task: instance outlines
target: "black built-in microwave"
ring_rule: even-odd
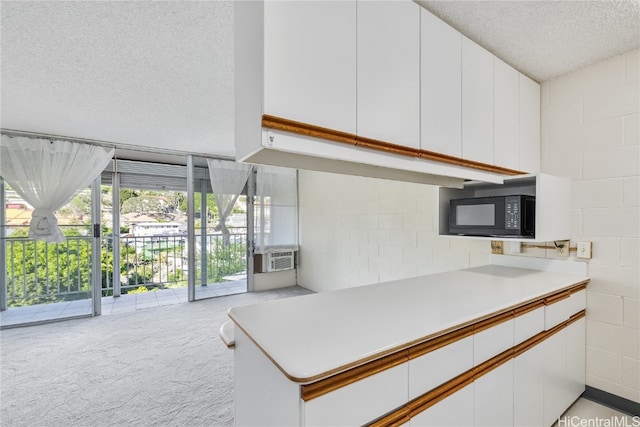
[[[458,235],[504,237],[512,237],[535,238],[535,196],[521,195],[509,195],[507,196],[500,196],[456,199],[450,200],[449,223],[449,233]]]

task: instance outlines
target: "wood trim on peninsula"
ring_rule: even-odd
[[[483,330],[525,314],[533,310],[566,298],[572,293],[573,289],[586,289],[586,282],[581,282],[571,287],[520,305],[446,333],[411,345],[377,359],[366,362],[360,365],[311,383],[301,385],[301,393],[303,401],[308,401],[365,378],[458,341]],[[584,315],[584,311],[575,314],[568,320],[547,331],[542,332],[519,345],[473,368],[473,376],[477,376],[481,372],[487,373],[515,356],[515,352],[521,353],[566,326],[568,322],[576,321],[575,316]],[[530,346],[525,348],[525,343]]]
[[[415,398],[381,418],[366,424],[367,426],[384,427],[389,427],[401,425],[392,421],[402,419],[405,423],[422,412],[428,409],[442,400],[475,381],[505,363],[519,356],[548,338],[586,316],[586,309],[572,315],[569,319],[547,331],[542,331],[518,345],[501,353],[431,390]],[[407,409],[410,411],[407,419]]]
[[[369,138],[358,135],[279,117],[265,114],[262,117],[262,127],[336,142],[371,150],[380,151],[397,155],[449,164],[450,165],[457,166],[510,176],[525,174],[526,172],[470,160],[435,152],[401,145]]]

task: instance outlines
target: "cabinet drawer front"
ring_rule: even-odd
[[[433,389],[447,381],[465,372],[473,367],[473,336],[470,336],[450,344],[416,358],[409,361],[409,398],[413,399]]]
[[[582,310],[586,309],[586,289],[582,290],[571,294],[569,301],[570,306],[569,308],[570,312],[570,316]]]
[[[555,326],[569,319],[569,317],[575,312],[572,309],[573,303],[572,305],[571,297],[565,298],[545,306],[545,330],[551,329]]]
[[[335,390],[331,392],[302,403],[304,410],[304,424],[309,426],[328,425],[362,425],[381,416],[390,411],[405,404],[408,400],[408,362],[392,368]]]
[[[545,314],[544,306],[519,316],[514,319],[514,345],[517,345],[532,337],[545,329]]]
[[[514,318],[493,326],[490,328],[474,334],[473,339],[474,367],[501,353],[513,347],[514,337]]]

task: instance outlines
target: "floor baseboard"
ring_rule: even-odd
[[[632,416],[640,416],[640,403],[636,402],[630,400],[604,391],[587,385],[583,394],[582,397],[612,408],[628,414]]]

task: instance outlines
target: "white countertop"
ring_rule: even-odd
[[[479,267],[335,291],[312,294],[229,309],[229,316],[290,379],[303,383],[314,381],[352,366],[357,362],[384,355],[429,336],[435,336],[477,320],[588,280],[587,276],[547,272],[494,265]]]

